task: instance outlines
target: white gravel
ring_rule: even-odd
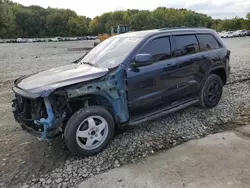
[[[118,135],[105,151],[95,156],[82,159],[80,158],[72,158],[66,162],[62,168],[55,169],[51,174],[47,174],[42,177],[49,181],[49,185],[43,181],[35,182],[38,187],[47,185],[55,188],[58,184],[63,182],[62,187],[73,187],[77,185],[86,178],[107,170],[109,169],[118,167],[126,163],[133,163],[143,157],[154,154],[158,150],[166,149],[194,138],[199,138],[209,134],[233,128],[235,126],[243,125],[245,122],[237,122],[241,113],[243,108],[250,107],[249,101],[250,95],[250,81],[242,83],[238,83],[233,85],[226,86],[222,100],[219,106],[213,109],[205,110],[194,107],[189,108],[170,116],[161,118],[156,121],[139,126],[122,134]],[[226,123],[233,121],[237,123],[231,125]],[[33,185],[32,181],[30,184]]]
[[[26,183],[23,187],[35,188],[38,187],[60,187],[64,188],[69,187],[75,187],[86,178],[110,169],[118,167],[126,163],[133,163],[146,156],[151,155],[158,151],[169,148],[182,143],[191,139],[202,137],[208,134],[230,129],[236,126],[244,125],[244,121],[240,117],[244,110],[250,107],[250,81],[245,80],[250,77],[250,37],[247,38],[231,39],[225,40],[228,46],[232,51],[231,63],[232,71],[230,82],[224,89],[223,97],[219,105],[215,108],[208,110],[192,107],[186,109],[179,112],[136,127],[122,134],[116,136],[107,149],[95,156],[84,158],[73,157],[66,161],[62,167],[54,169],[51,173],[44,174]],[[68,60],[73,57],[79,56],[79,53],[75,53],[65,60]],[[38,70],[37,65],[31,65],[31,69]],[[62,53],[62,59],[68,56]],[[10,70],[6,74],[13,76]],[[26,73],[20,65],[21,72]],[[54,63],[57,59],[51,59]],[[238,122],[236,123],[229,123],[231,122]],[[66,62],[64,60],[62,64]]]
[[[51,174],[46,174],[37,180],[39,181],[28,182],[30,186],[37,185],[39,187],[57,187],[59,184],[62,187],[75,187],[84,179],[109,169],[118,167],[126,163],[133,163],[146,156],[151,155],[160,150],[167,149],[176,145],[195,138],[199,138],[209,134],[233,128],[244,124],[244,122],[237,122],[241,113],[244,113],[242,109],[250,106],[249,102],[250,94],[250,81],[226,86],[222,100],[219,106],[213,109],[205,110],[194,107],[189,108],[170,116],[161,118],[156,121],[139,126],[122,134],[118,135],[105,151],[95,156],[82,159],[80,158],[72,158],[66,161],[63,167],[55,169]],[[227,124],[227,122],[231,122],[233,121],[238,123],[232,124]]]

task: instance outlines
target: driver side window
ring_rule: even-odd
[[[160,37],[162,38],[157,38],[148,42],[140,51],[139,54],[144,53],[151,54],[153,59],[153,62],[156,62],[168,59],[172,57],[171,52],[170,42],[170,38],[168,37]]]

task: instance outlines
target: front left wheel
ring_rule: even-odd
[[[69,120],[66,126],[64,134],[66,144],[68,148],[72,153],[83,156],[89,156],[94,155],[100,152],[105,149],[114,136],[114,132],[115,128],[114,121],[112,115],[105,108],[98,106],[90,106],[81,109],[76,112],[72,116]]]

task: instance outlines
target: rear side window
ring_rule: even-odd
[[[198,34],[197,36],[200,46],[200,51],[207,51],[216,49],[220,48],[219,44],[216,39],[215,39],[213,35],[209,34]]]
[[[178,58],[178,56],[182,56],[191,54],[196,53],[199,51],[199,47],[197,39],[195,35],[185,35],[181,36],[175,36],[176,42],[176,49],[175,54]]]
[[[139,53],[144,53],[151,54],[154,62],[165,60],[171,58],[171,54],[170,39],[169,37],[161,37],[148,42],[142,49]]]

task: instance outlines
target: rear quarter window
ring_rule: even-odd
[[[207,51],[216,49],[220,48],[220,45],[219,44],[213,35],[209,34],[199,34],[197,35],[196,35],[199,42],[200,49],[201,53],[203,51]]]

